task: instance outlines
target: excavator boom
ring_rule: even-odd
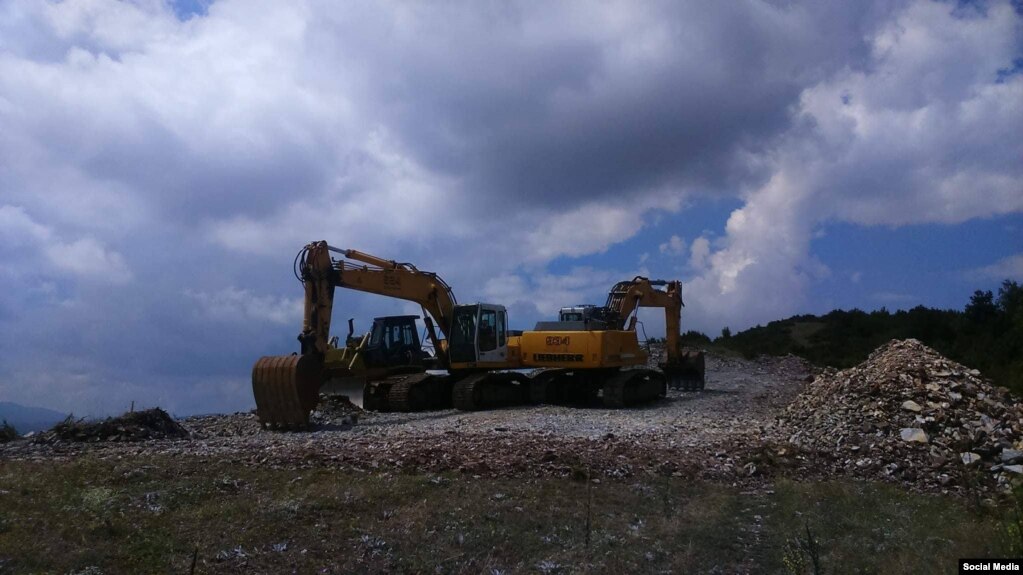
[[[665,344],[666,361],[659,363],[668,379],[669,385],[687,390],[696,390],[703,389],[705,382],[705,359],[703,351],[687,349],[681,345],[681,311],[684,305],[681,295],[681,281],[652,280],[638,275],[631,281],[619,282],[610,290],[606,306],[607,314],[613,321],[612,329],[636,330],[636,318],[634,314],[639,307],[663,308],[664,312],[666,333]],[[665,290],[657,289],[664,286]]]
[[[323,240],[306,245],[295,258],[295,275],[302,282],[305,293],[303,327],[299,337],[301,356],[269,356],[259,359],[253,370],[253,390],[261,423],[269,425],[305,425],[325,378],[324,359],[330,349],[330,331],[335,289],[339,287],[401,299],[419,304],[425,312],[424,321],[440,367],[447,368],[449,364],[447,338],[456,301],[450,287],[436,273],[421,271],[411,264],[395,262],[354,250],[333,248]],[[376,390],[374,407],[385,407],[391,391],[390,385]],[[399,403],[408,404],[407,399],[395,396]],[[425,378],[415,374],[407,375],[404,381],[414,377]],[[331,253],[343,256],[335,260]]]
[[[457,303],[449,285],[435,273],[421,271],[411,264],[382,259],[362,252],[331,247],[324,240],[306,245],[296,259],[296,274],[304,284],[306,292],[306,307],[302,334],[298,337],[303,344],[303,353],[315,351],[325,354],[328,344],[334,289],[338,287],[401,299],[419,304],[427,315],[428,333],[441,365],[447,367],[447,338],[453,309]],[[345,259],[336,260],[329,256],[331,252],[342,255]],[[439,327],[446,339],[440,339],[433,325]]]

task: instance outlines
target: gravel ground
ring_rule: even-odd
[[[328,406],[314,414],[315,429],[302,432],[280,432],[260,429],[254,413],[192,417],[180,421],[190,433],[189,439],[130,442],[60,442],[45,445],[30,441],[16,441],[0,447],[0,459],[45,459],[74,457],[87,452],[113,458],[155,455],[196,455],[250,464],[295,467],[327,465],[364,469],[394,468],[486,474],[565,475],[584,469],[597,475],[628,476],[644,472],[726,477],[754,475],[755,469],[743,454],[760,446],[766,428],[801,390],[813,369],[798,357],[762,358],[753,361],[708,355],[706,391],[693,393],[670,390],[666,399],[643,407],[616,410],[593,407],[533,406],[481,412],[439,411],[412,414],[364,412],[344,405]]]
[[[695,393],[670,390],[666,398],[653,404],[625,409],[549,405],[520,407],[478,412],[450,410],[414,413],[394,413],[358,412],[356,425],[350,424],[352,410],[342,409],[314,413],[313,419],[320,423],[317,430],[302,434],[275,434],[315,437],[333,437],[343,431],[347,437],[395,437],[445,434],[453,432],[474,434],[492,431],[549,435],[567,439],[596,439],[610,434],[626,438],[670,436],[679,446],[695,446],[742,434],[770,423],[803,387],[813,368],[797,357],[763,358],[753,361],[722,357],[708,357],[706,390]],[[187,419],[183,422],[198,439],[227,435],[272,434],[260,430],[253,414],[237,414],[228,416],[210,416]]]

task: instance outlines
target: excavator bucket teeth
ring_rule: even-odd
[[[703,351],[691,349],[686,349],[681,354],[678,362],[673,364],[659,364],[668,379],[668,386],[683,391],[699,391],[705,388],[705,355]]]
[[[309,355],[293,355],[289,356],[264,356],[257,361],[252,370],[252,382],[258,417],[262,425],[277,427],[299,427],[308,425],[310,412],[316,407],[319,397],[319,390],[323,376],[323,364],[317,357]]]

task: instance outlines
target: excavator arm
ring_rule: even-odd
[[[448,368],[447,341],[456,300],[448,284],[435,273],[421,271],[411,264],[382,259],[359,251],[334,248],[321,241],[306,245],[296,259],[296,273],[305,287],[305,312],[302,332],[299,336],[303,353],[325,353],[328,348],[334,289],[338,287],[410,301],[419,304],[423,310],[428,333],[441,366]],[[333,259],[329,253],[339,253],[344,259]],[[440,329],[444,339],[438,335],[434,325]]]
[[[652,280],[638,275],[631,281],[620,282],[613,287],[609,294],[606,306],[612,321],[611,329],[635,330],[637,320],[634,314],[639,307],[663,308],[665,316],[666,338],[665,342],[666,360],[660,364],[671,384],[686,389],[703,389],[705,373],[705,359],[702,351],[684,349],[681,343],[681,310],[684,305],[681,296],[681,281]]]
[[[421,271],[411,264],[387,260],[354,250],[343,250],[329,246],[324,240],[306,245],[295,258],[295,275],[303,283],[305,293],[303,327],[298,337],[301,353],[289,356],[266,356],[257,361],[252,372],[253,391],[260,420],[264,425],[301,426],[308,424],[309,413],[317,406],[319,390],[325,379],[324,360],[330,346],[330,329],[335,289],[339,287],[401,299],[419,304],[424,312],[424,320],[440,366],[449,367],[447,339],[456,302],[450,287],[435,273]],[[445,338],[438,335],[435,323]],[[343,256],[335,260],[331,253]]]

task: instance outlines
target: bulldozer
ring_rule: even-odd
[[[253,367],[252,380],[260,422],[272,426],[305,426],[323,385],[332,369],[365,375],[380,365],[350,363],[347,368],[339,357],[368,357],[364,348],[338,354],[329,337],[335,289],[341,287],[414,302],[421,306],[427,335],[436,353],[430,364],[447,372],[442,376],[410,363],[403,373],[375,372],[383,377],[367,377],[364,402],[378,410],[409,411],[454,407],[465,411],[524,404],[598,399],[607,407],[621,407],[651,401],[666,394],[668,383],[684,382],[684,389],[702,389],[704,378],[703,352],[683,350],[680,344],[681,282],[637,278],[614,285],[603,308],[590,307],[589,317],[538,323],[533,331],[510,331],[506,307],[487,303],[458,304],[450,286],[435,273],[418,270],[414,265],[388,260],[350,249],[338,249],[322,241],[307,244],[295,259],[297,273],[306,293],[299,355],[262,357]],[[647,366],[648,354],[637,337],[635,312],[641,307],[664,308],[667,328],[666,358],[655,370]]]
[[[343,395],[359,407],[376,410],[386,409],[386,403],[381,403],[379,396],[364,393],[368,385],[383,380],[403,379],[438,367],[435,358],[423,349],[415,322],[421,317],[413,315],[374,317],[371,329],[360,337],[354,337],[354,320],[349,318],[349,333],[342,348],[338,336],[332,337],[324,357],[323,376],[324,382],[319,391],[329,395]]]

